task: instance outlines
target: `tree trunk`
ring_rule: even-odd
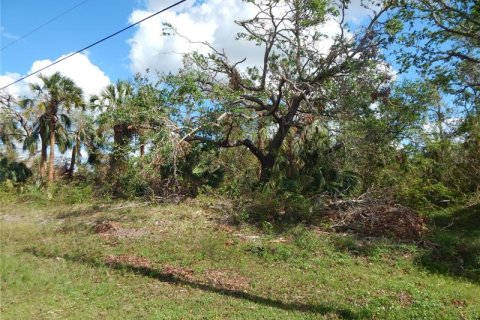
[[[110,174],[114,175],[125,170],[126,169],[125,152],[124,148],[128,142],[128,138],[126,137],[127,131],[126,125],[122,124],[118,124],[114,126],[114,148],[112,153],[110,157]]]
[[[139,140],[140,146],[140,157],[143,158],[145,154],[145,144],[146,140],[144,136],[144,130],[142,129],[138,129]]]
[[[300,95],[293,98],[290,104],[288,114],[284,117],[282,117],[278,123],[278,128],[272,140],[268,146],[268,152],[265,156],[261,157],[257,157],[261,163],[261,170],[260,181],[263,183],[268,182],[271,178],[272,174],[272,170],[274,166],[280,150],[285,139],[291,127],[291,123],[294,119],[300,106],[300,103],[304,100],[303,96]]]
[[[257,130],[257,139],[256,146],[258,150],[265,150],[265,142],[262,136],[262,132],[260,131],[264,128],[263,127],[261,122],[259,122]],[[262,168],[262,166],[260,166],[257,170],[257,178],[260,179],[263,171]]]
[[[47,162],[47,141],[46,139],[42,137],[41,140],[41,150],[40,167],[40,171],[39,169],[41,179],[44,180],[46,176],[46,172],[47,166],[46,168]]]
[[[114,144],[112,152],[110,156],[110,163],[109,174],[112,179],[113,184],[112,186],[114,195],[119,196],[123,196],[123,187],[118,178],[128,169],[128,164],[126,160],[126,148],[129,142],[128,130],[128,126],[125,124],[117,124],[113,126],[114,132]]]
[[[74,145],[72,149],[71,161],[70,163],[69,172],[69,176],[72,177],[73,175],[75,165],[77,150],[77,145]]]
[[[260,159],[261,167],[260,178],[260,182],[265,183],[269,181],[271,179],[273,167],[275,163],[275,157],[273,154],[269,153],[264,157]]]
[[[55,158],[55,135],[56,119],[52,119],[50,123],[50,144],[49,165],[49,169],[48,182],[51,183],[54,181],[54,176],[55,162],[54,164]]]

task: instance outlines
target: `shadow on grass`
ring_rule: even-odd
[[[433,228],[429,239],[433,244],[418,258],[417,263],[432,272],[444,274],[452,276],[465,278],[471,281],[480,282],[480,203],[457,210],[451,214],[439,215],[432,219]]]
[[[286,302],[256,295],[242,291],[219,287],[184,279],[178,276],[148,267],[140,267],[123,264],[109,264],[97,261],[89,257],[83,257],[71,256],[67,254],[61,257],[67,260],[78,263],[82,263],[97,267],[105,267],[130,272],[157,280],[163,282],[175,285],[187,286],[188,287],[239,299],[241,299],[266,306],[289,311],[297,311],[323,315],[330,314],[334,314],[343,319],[361,319],[368,315],[359,315],[351,310],[332,306],[324,304],[315,304],[293,303]],[[40,251],[35,248],[29,248],[24,251],[40,258],[57,258],[56,256]]]

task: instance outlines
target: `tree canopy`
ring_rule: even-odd
[[[182,69],[177,73],[136,75],[132,80],[120,80],[105,87],[98,96],[84,97],[81,89],[70,79],[58,73],[40,77],[40,83],[31,85],[30,97],[12,97],[1,94],[0,136],[2,156],[13,162],[28,151],[34,179],[52,182],[63,175],[55,153],[69,151],[65,166],[65,179],[90,179],[102,192],[122,197],[138,196],[167,197],[173,194],[194,195],[209,189],[230,196],[271,191],[278,197],[305,199],[356,197],[366,192],[392,196],[408,204],[422,206],[443,204],[479,191],[479,150],[478,78],[479,58],[479,7],[475,1],[363,1],[370,15],[355,25],[348,19],[349,1],[258,0],[249,2],[256,12],[250,18],[233,22],[241,29],[237,39],[255,44],[262,52],[260,62],[248,56],[233,61],[229,52],[208,42],[198,43],[206,50],[184,54]],[[173,25],[166,24],[163,36],[183,37]]]

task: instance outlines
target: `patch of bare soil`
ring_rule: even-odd
[[[413,300],[411,296],[407,293],[402,291],[398,296],[398,299],[401,305],[404,306],[408,306],[412,304],[413,302]]]
[[[100,235],[106,239],[111,237],[122,238],[139,238],[145,235],[151,233],[145,229],[141,229],[123,228],[120,223],[109,221],[101,221],[96,223],[94,228],[96,233]]]
[[[105,263],[109,265],[124,265],[139,268],[151,268],[152,264],[147,258],[137,256],[133,255],[122,255],[116,256],[112,255],[105,258]]]
[[[0,216],[0,220],[1,222],[10,223],[15,223],[22,222],[24,219],[24,217],[20,215],[2,215]]]
[[[420,216],[412,209],[401,205],[392,201],[366,201],[358,203],[344,203],[329,208],[328,216],[333,228],[337,231],[351,231],[366,236],[383,236],[392,237],[403,240],[417,240],[423,237],[427,231],[425,219]]]
[[[115,222],[107,221],[98,221],[95,225],[95,233],[99,234],[103,234],[118,231],[116,230],[120,229],[120,224]]]

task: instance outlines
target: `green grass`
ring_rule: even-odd
[[[415,245],[382,239],[373,240],[357,239],[350,235],[323,233],[297,226],[280,234],[262,233],[248,226],[233,227],[219,224],[220,213],[212,211],[201,201],[191,201],[178,205],[150,206],[132,203],[61,204],[58,200],[51,208],[48,202],[24,202],[24,198],[10,196],[0,199],[1,230],[0,234],[1,248],[1,319],[8,319],[325,319],[478,319],[480,315],[480,284],[476,262],[480,228],[468,221],[478,219],[478,206],[453,213],[458,223],[446,228],[451,221],[451,213],[432,220],[437,226],[430,236],[432,242],[437,241],[441,247],[423,249]],[[108,220],[116,222],[124,231],[115,237],[95,233],[95,222]],[[111,256],[144,257],[149,265],[107,262]],[[458,260],[458,249],[468,260]]]
[[[418,257],[418,262],[431,271],[446,274],[468,278],[476,282],[480,282],[480,203],[469,205],[463,208],[438,213],[431,218],[431,227],[432,231],[430,237],[435,245]]]

